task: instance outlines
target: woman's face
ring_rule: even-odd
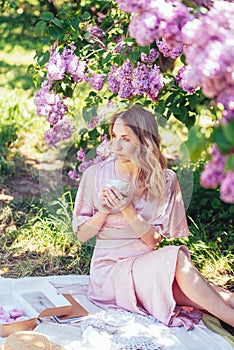
[[[133,132],[130,127],[127,126],[121,118],[118,118],[115,122],[112,131],[111,135],[113,150],[115,154],[118,158],[120,160],[123,162],[127,162],[131,161],[132,155],[134,151],[137,147],[138,144],[139,146],[139,141],[137,137]]]

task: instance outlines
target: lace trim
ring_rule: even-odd
[[[156,337],[153,336],[150,330],[150,326],[157,324],[161,324],[152,316],[144,316],[139,314],[126,311],[118,310],[108,310],[106,311],[101,311],[91,316],[84,319],[83,321],[79,322],[79,325],[83,334],[87,334],[90,329],[91,328],[99,333],[106,332],[111,339],[111,342],[115,345],[117,349],[124,350],[135,350],[139,349],[144,350],[162,350],[161,346],[157,342]]]

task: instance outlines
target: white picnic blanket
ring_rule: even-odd
[[[45,322],[38,324],[34,330],[45,335],[53,342],[61,345],[67,350],[91,349],[96,350],[135,350],[139,349],[144,350],[204,350],[233,350],[232,345],[219,335],[208,329],[202,321],[191,331],[186,331],[184,327],[166,327],[152,317],[148,317],[132,313],[126,311],[114,310],[105,311],[99,308],[88,300],[86,296],[89,276],[75,275],[68,275],[64,276],[34,277],[27,277],[23,280],[43,280],[47,280],[56,288],[59,293],[70,294],[92,315],[84,318],[80,322],[67,325],[63,325],[54,323],[49,320]],[[7,279],[0,277],[0,293],[7,292],[10,283],[13,288],[15,283],[22,279]],[[5,338],[0,338],[0,344],[4,344]]]

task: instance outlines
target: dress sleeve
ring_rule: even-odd
[[[185,209],[183,201],[182,194],[176,174],[171,170],[167,170],[166,181],[167,193],[167,197],[166,202],[162,209],[159,215],[157,214],[149,220],[149,223],[163,236],[169,239],[172,238],[178,238],[188,236],[190,234],[187,222]]]
[[[90,167],[83,173],[78,189],[76,196],[72,223],[72,228],[74,232],[77,232],[79,226],[81,225],[91,217],[93,216],[95,212],[94,205],[94,199],[93,197],[95,192],[94,189],[95,185],[94,181],[95,177],[93,172],[92,167]]]

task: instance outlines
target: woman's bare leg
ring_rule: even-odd
[[[223,288],[212,284],[211,285],[222,298],[234,309],[234,293]]]
[[[178,285],[184,294],[202,309],[206,310],[218,318],[230,325],[234,327],[234,309],[227,303],[216,289],[212,287],[209,283],[195,267],[184,252],[181,249],[178,254],[175,276]]]

